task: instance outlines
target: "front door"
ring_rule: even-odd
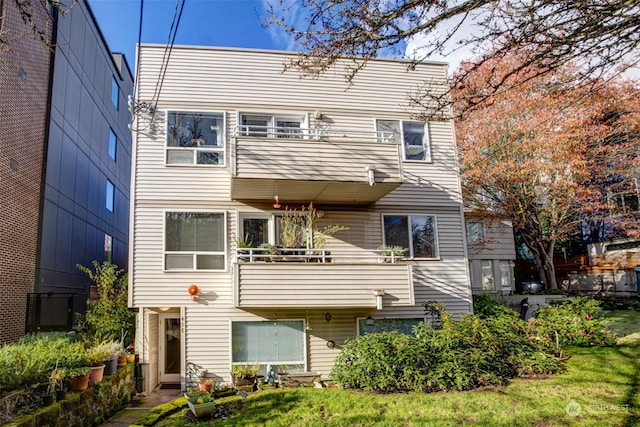
[[[172,382],[180,382],[182,369],[181,362],[182,334],[181,336],[180,314],[160,314],[159,319],[159,382],[163,383]]]

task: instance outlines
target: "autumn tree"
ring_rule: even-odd
[[[517,0],[270,0],[268,25],[280,26],[293,37],[303,53],[286,65],[309,75],[319,75],[335,65],[342,56],[352,61],[343,71],[349,83],[367,61],[380,55],[411,59],[410,68],[438,53],[446,56],[459,49],[470,50],[476,55],[454,79],[453,86],[465,86],[474,69],[495,65],[514,53],[522,57],[523,61],[508,69],[501,65],[502,79],[495,79],[480,92],[468,92],[464,110],[456,109],[459,115],[514,85],[524,84],[522,69],[527,69],[526,79],[551,74],[570,63],[577,67],[572,76],[574,83],[592,84],[595,77],[617,72],[639,63],[640,25],[640,0],[581,0],[577,1]],[[424,116],[440,118],[449,112],[449,94],[430,91],[432,83],[427,81],[423,92],[414,94],[412,100],[424,109]]]
[[[619,80],[596,83],[597,91],[575,84],[576,69],[568,65],[550,74],[540,76],[535,68],[520,66],[527,59],[516,54],[487,61],[468,75],[466,85],[453,90],[454,106],[464,108],[469,100],[467,95],[495,85],[496,81],[505,81],[513,89],[492,96],[491,101],[476,107],[465,119],[455,124],[461,159],[465,205],[492,214],[498,213],[512,218],[515,232],[533,254],[541,279],[552,288],[557,288],[554,263],[554,249],[559,240],[582,232],[589,222],[607,223],[608,230],[624,230],[629,236],[637,232],[637,210],[624,217],[612,215],[609,194],[617,188],[632,184],[638,176],[638,118],[640,91],[637,85]],[[511,74],[511,69],[521,69],[517,75]]]

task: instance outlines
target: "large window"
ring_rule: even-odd
[[[226,265],[225,258],[225,215],[221,213],[174,212],[166,212],[165,217],[165,270],[224,270]]]
[[[388,246],[399,246],[409,249],[409,256],[412,258],[438,258],[437,232],[436,225],[436,220],[434,216],[424,215],[383,215],[384,237],[384,243]]]
[[[169,111],[167,115],[167,143],[166,163],[176,165],[199,165],[212,166],[225,164],[224,113],[185,112]]]
[[[281,138],[303,138],[303,128],[306,123],[306,116],[300,115],[280,115],[266,114],[246,113],[240,115],[240,125],[239,134],[247,136]]]
[[[408,335],[413,335],[413,327],[424,323],[424,318],[392,319],[373,319],[369,317],[365,319],[358,319],[358,334],[363,335],[368,333],[372,333],[396,331]]]
[[[249,321],[232,323],[232,363],[237,364],[251,364],[258,363],[262,365],[286,365],[286,369],[293,371],[305,369],[305,345],[304,322],[300,320],[278,320],[276,321]]]
[[[428,130],[427,126],[424,122],[389,120],[378,120],[376,123],[377,131],[381,133],[381,139],[386,140],[391,139],[396,142],[401,142],[403,149],[403,156],[405,161],[431,161],[431,157]]]

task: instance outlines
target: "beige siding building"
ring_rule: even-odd
[[[291,53],[174,45],[169,61],[163,68],[164,45],[141,45],[136,89],[134,133],[130,305],[139,309],[138,349],[144,366],[147,391],[161,383],[189,381],[191,365],[215,381],[230,383],[232,365],[260,363],[262,375],[268,370],[316,372],[326,379],[344,341],[365,332],[393,328],[407,329],[424,319],[424,301],[441,300],[454,315],[472,311],[464,224],[452,122],[418,122],[413,119],[407,96],[429,80],[446,80],[447,66],[443,63],[425,63],[408,72],[406,63],[389,60],[372,60],[349,87],[338,69],[319,78],[303,78],[293,71],[283,72],[283,63]],[[405,251],[391,251],[388,247],[402,247]]]

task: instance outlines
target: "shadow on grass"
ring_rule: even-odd
[[[618,353],[622,356],[628,358],[633,368],[633,372],[630,377],[630,386],[624,398],[623,405],[627,407],[628,414],[624,422],[624,426],[627,427],[636,426],[640,424],[640,419],[639,408],[635,406],[640,388],[640,359],[637,357],[639,348],[636,346],[625,346],[621,347],[618,347]]]

